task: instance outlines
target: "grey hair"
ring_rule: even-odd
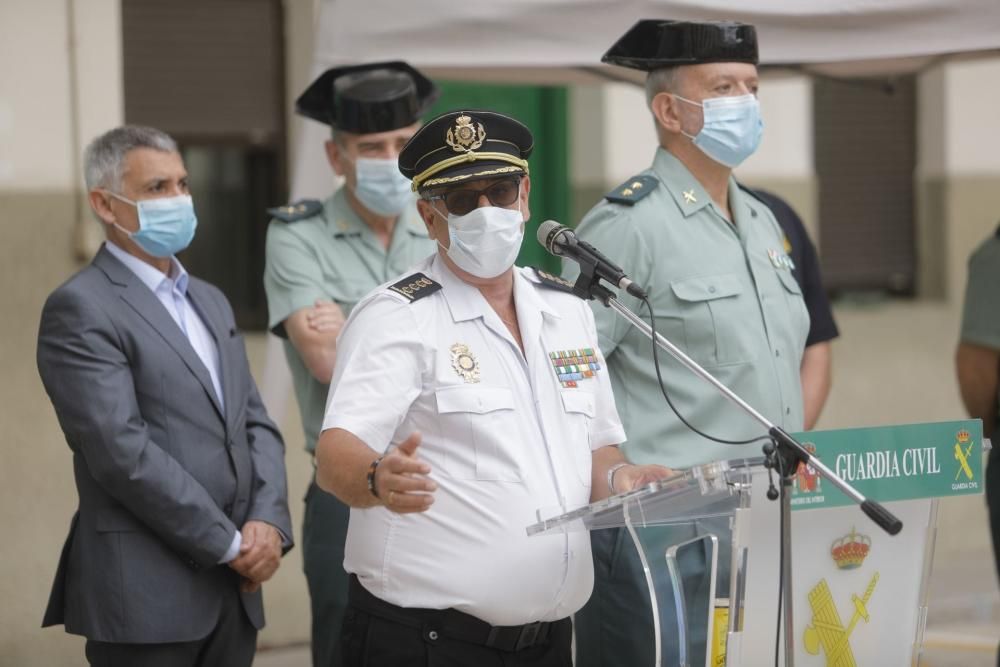
[[[177,144],[167,133],[154,128],[135,125],[125,125],[113,129],[93,139],[84,151],[84,176],[87,189],[104,188],[117,191],[121,189],[125,158],[129,151],[139,148],[149,148],[164,152],[179,153]]]
[[[677,93],[679,85],[679,68],[675,66],[656,69],[649,72],[645,82],[645,89],[647,105],[650,106],[654,97],[658,94],[663,92],[672,93]]]

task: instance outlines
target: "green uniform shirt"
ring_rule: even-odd
[[[318,298],[335,301],[347,316],[356,303],[370,291],[392,278],[406,273],[409,268],[434,252],[437,244],[428,238],[425,226],[414,206],[408,206],[397,222],[387,251],[372,230],[351,208],[343,187],[324,202],[322,209],[316,215],[291,222],[272,219],[267,232],[264,283],[268,303],[269,328],[284,339],[284,349],[291,372],[308,451],[313,451],[320,432],[329,385],[320,382],[311,375],[284,331],[283,322],[295,311],[312,306]]]
[[[624,203],[601,202],[579,224],[577,233],[621,266],[633,281],[647,289],[656,315],[656,329],[771,421],[791,432],[803,429],[803,409],[799,370],[810,320],[784,248],[780,228],[767,207],[741,190],[732,178],[729,184],[729,202],[735,225],[728,221],[684,165],[667,151],[658,148],[652,168],[626,183],[613,196]],[[693,433],[680,422],[667,405],[657,383],[650,340],[614,312],[593,301],[600,343],[608,364],[616,400],[628,439],[623,447],[629,459],[638,463],[654,462],[681,468],[711,461],[760,455],[760,444],[737,446],[715,443]],[[667,353],[660,350],[662,375],[671,400],[687,421],[708,434],[728,440],[765,435],[765,429],[703,380],[690,373]],[[648,313],[638,300],[622,292],[619,300],[648,321]],[[565,273],[571,279],[579,273],[576,263],[566,262]]]
[[[970,256],[968,264],[968,275],[963,312],[960,338],[962,342],[993,349],[1000,350],[1000,274],[1000,228],[996,234],[985,241]],[[997,403],[1000,405],[1000,395]]]

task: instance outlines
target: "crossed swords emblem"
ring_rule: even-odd
[[[804,630],[804,645],[807,652],[814,655],[819,654],[821,647],[826,656],[828,667],[856,667],[856,662],[848,640],[859,620],[863,620],[867,623],[870,617],[867,607],[879,578],[877,571],[872,577],[863,596],[852,595],[854,612],[846,628],[842,624],[837,608],[825,578],[810,591],[808,598],[813,612],[812,624]]]
[[[954,457],[959,463],[960,467],[955,476],[955,480],[958,480],[959,476],[964,472],[968,479],[972,480],[974,475],[969,463],[969,459],[974,443],[970,443],[968,447],[963,451],[960,443],[956,442],[954,446]]]

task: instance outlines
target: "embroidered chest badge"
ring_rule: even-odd
[[[467,383],[478,383],[480,380],[480,372],[479,363],[466,344],[456,343],[450,347],[452,367],[461,378]]]
[[[550,352],[549,356],[558,379],[564,388],[578,387],[578,382],[585,379],[594,378],[601,367],[595,352],[592,348]]]

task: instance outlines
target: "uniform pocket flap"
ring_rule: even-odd
[[[435,392],[439,414],[467,412],[483,414],[498,410],[509,409],[514,409],[514,402],[511,390],[504,387],[495,387],[470,384],[465,384],[438,388]]]
[[[677,298],[686,301],[704,301],[739,295],[743,290],[743,286],[736,274],[719,274],[717,275],[692,278],[671,282],[671,288]]]
[[[592,394],[577,390],[570,390],[562,392],[562,399],[565,411],[584,414],[589,417],[594,417],[595,413],[595,400]]]
[[[786,289],[788,291],[794,294],[802,294],[801,287],[790,270],[778,269],[776,270],[780,281]]]

